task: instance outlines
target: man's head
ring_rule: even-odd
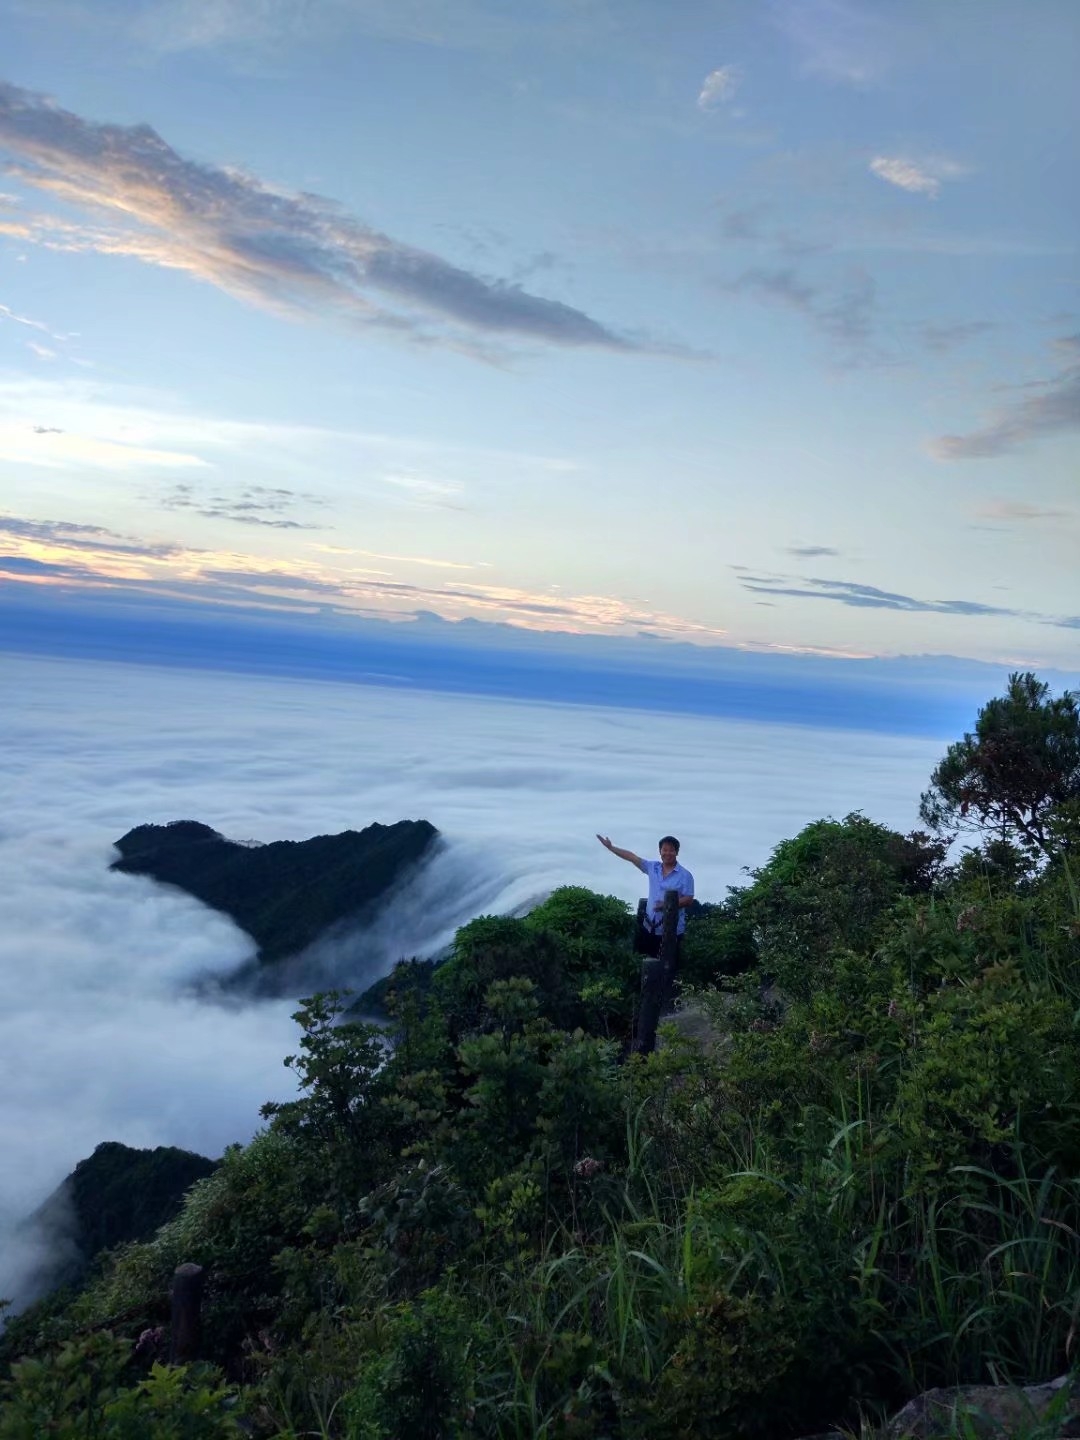
[[[674,836],[668,835],[661,838],[659,842],[659,852],[662,863],[667,866],[675,865],[680,847],[680,842]]]

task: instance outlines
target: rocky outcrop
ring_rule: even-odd
[[[909,1402],[888,1424],[883,1433],[883,1440],[930,1440],[943,1434],[955,1434],[958,1420],[967,1422],[971,1434],[983,1437],[1010,1437],[1026,1435],[1054,1413],[1061,1423],[1050,1432],[1056,1437],[1080,1436],[1080,1389],[1067,1375],[1046,1383],[1025,1387],[995,1386],[970,1386],[932,1389]]]
[[[876,1433],[876,1440],[941,1440],[961,1434],[988,1440],[1012,1440],[1035,1435],[1061,1440],[1080,1436],[1080,1381],[1067,1374],[1049,1382],[1030,1386],[967,1386],[934,1388],[912,1399]],[[801,1440],[844,1440],[848,1432],[830,1431]]]

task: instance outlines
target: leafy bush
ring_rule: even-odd
[[[450,958],[435,971],[432,990],[453,1032],[460,1035],[485,1027],[484,997],[494,982],[524,977],[533,984],[541,1013],[556,1021],[564,1016],[572,1000],[564,972],[563,951],[555,936],[520,919],[484,916],[470,922],[457,932]]]
[[[686,928],[679,975],[682,984],[695,987],[713,984],[719,979],[743,974],[755,966],[758,956],[752,924],[740,907],[739,892],[722,905],[705,904],[689,918]]]
[[[753,929],[762,968],[790,995],[804,998],[830,982],[830,955],[840,948],[864,953],[873,949],[881,937],[890,909],[903,894],[924,891],[932,885],[942,853],[941,845],[918,835],[905,837],[856,813],[839,822],[824,819],[807,826],[799,835],[778,845],[766,865],[752,873],[754,882],[737,896],[739,917]]]
[[[1031,995],[1011,965],[1001,964],[972,984],[940,991],[930,997],[896,1099],[898,1123],[910,1165],[935,1173],[956,1163],[1004,1167],[1013,1138],[1020,1133],[1040,1156],[1070,1172],[1080,1160],[1080,1065],[1073,1008],[1058,997]]]
[[[474,1377],[477,1344],[474,1329],[458,1304],[442,1292],[431,1291],[380,1315],[369,1331],[354,1387],[343,1399],[348,1440],[451,1440],[464,1434],[474,1409]]]
[[[643,1387],[623,1411],[625,1435],[658,1440],[697,1440],[701,1435],[725,1435],[737,1440],[747,1437],[776,1435],[779,1423],[777,1400],[791,1363],[792,1344],[783,1327],[783,1308],[775,1297],[735,1296],[720,1287],[700,1293],[668,1311],[665,1317],[669,1331],[670,1359],[654,1387]]]
[[[518,977],[533,982],[540,1014],[554,1024],[572,1028],[583,1023],[609,1033],[629,1033],[639,965],[633,953],[633,922],[625,902],[612,897],[602,897],[580,887],[562,887],[523,918],[481,917],[458,930],[450,958],[435,970],[431,990],[453,1033],[460,1036],[490,1023],[482,1000],[492,982]]]
[[[341,1020],[345,997],[335,991],[304,1000],[295,1018],[303,1033],[299,1054],[287,1057],[284,1064],[296,1072],[301,1095],[296,1101],[264,1104],[262,1114],[271,1119],[275,1133],[297,1140],[306,1151],[319,1150],[324,1177],[344,1196],[366,1188],[379,1178],[388,1142],[388,1115],[382,1103],[385,1089],[377,1082],[387,1057],[382,1031],[376,1025]]]
[[[41,1359],[25,1359],[14,1365],[11,1379],[0,1387],[0,1440],[41,1440],[45,1435],[61,1440],[220,1440],[235,1440],[239,1411],[237,1391],[221,1385],[218,1373],[206,1366],[168,1367],[155,1363],[146,1378],[125,1385],[132,1352],[131,1344],[101,1333]]]

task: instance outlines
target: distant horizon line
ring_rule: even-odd
[[[1070,673],[1018,663],[1009,665],[951,656],[848,657],[654,641],[651,637],[578,635],[571,632],[533,632],[504,624],[476,621],[465,627],[439,617],[439,624],[365,619],[346,630],[316,614],[275,616],[263,611],[206,612],[203,606],[157,606],[151,615],[130,606],[33,604],[21,601],[0,607],[0,651],[27,657],[96,661],[352,684],[516,700],[840,729],[952,738],[973,725],[978,708],[999,691],[1014,670],[1037,669],[1042,678],[1074,684]]]

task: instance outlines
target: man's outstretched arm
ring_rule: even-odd
[[[608,837],[597,834],[597,838],[604,847],[612,853],[642,870],[645,868],[643,860],[632,851],[615,846]]]

